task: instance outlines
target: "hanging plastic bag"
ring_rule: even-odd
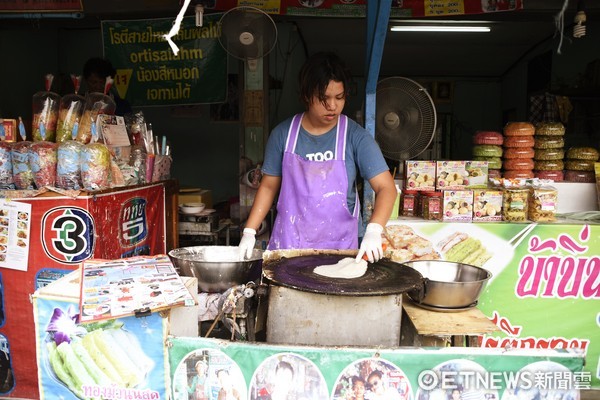
[[[34,94],[32,101],[33,116],[32,123],[32,136],[34,141],[39,141],[43,140],[54,141],[55,137],[57,124],[60,101],[60,96],[56,93],[50,91],[53,79],[53,74],[47,74],[45,78],[45,91],[41,91]]]

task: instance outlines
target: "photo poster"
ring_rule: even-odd
[[[497,400],[509,400],[514,393],[534,395],[544,389],[548,399],[579,399],[579,379],[584,361],[582,353],[555,350],[493,349],[467,348],[389,348],[316,347],[235,342],[206,338],[168,337],[167,342],[173,400],[188,400],[188,388],[201,391],[207,398],[214,399],[226,392],[234,394],[232,398],[255,400],[274,398],[294,398],[342,400],[352,398],[355,383],[360,380],[366,398],[381,398],[399,400],[450,399],[452,391],[457,388],[465,398]],[[534,376],[549,378],[543,383],[537,380]]]
[[[411,234],[420,246],[433,249],[431,253],[421,258],[465,263],[481,267],[490,272],[491,276],[478,300],[477,308],[498,327],[498,331],[482,336],[482,347],[499,348],[577,349],[586,355],[585,371],[593,389],[600,389],[600,322],[598,313],[600,306],[600,225],[577,223],[531,223],[483,222],[479,223],[435,222],[420,220],[403,221],[399,219],[389,223],[386,228],[390,236]],[[393,260],[400,262],[409,260]]]
[[[128,317],[98,322],[91,324],[80,324],[78,320],[79,312],[76,298],[60,298],[54,295],[34,296],[35,332],[37,350],[36,355],[39,386],[39,399],[63,399],[67,400],[90,399],[124,399],[128,398],[145,399],[165,399],[168,379],[167,351],[164,345],[168,327],[168,320],[155,313],[144,318]]]
[[[141,256],[112,260],[92,259],[84,261],[81,273],[80,322],[86,323],[127,316],[144,316],[159,311],[178,306],[192,306],[196,304],[192,295],[175,269],[168,255],[156,255],[154,256]]]
[[[23,271],[27,271],[28,266],[30,243],[31,225],[32,221],[31,204],[5,199],[0,199],[0,267]]]

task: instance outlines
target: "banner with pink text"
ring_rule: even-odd
[[[584,370],[590,372],[592,388],[600,388],[600,225],[590,225],[578,223],[442,223],[436,222],[395,220],[387,226],[400,225],[424,239],[421,244],[428,243],[432,250],[429,254],[434,258],[478,265],[490,271],[492,276],[478,302],[477,307],[498,326],[500,332],[482,337],[482,346],[492,348],[537,348],[556,349],[575,348],[582,349],[586,355],[586,364]]]

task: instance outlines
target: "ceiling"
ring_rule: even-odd
[[[491,33],[437,33],[387,32],[381,65],[380,76],[400,75],[405,76],[490,77],[501,77],[506,73],[522,58],[526,56],[538,46],[559,37],[554,18],[559,14],[564,0],[524,0],[525,8],[519,11],[490,13],[483,15],[439,19],[453,19],[483,21],[491,21]],[[365,59],[365,50],[357,51],[357,44],[365,43],[366,27],[362,20],[345,20],[299,19],[297,23],[311,51],[335,49],[348,60],[352,61],[352,70],[357,72],[364,69]],[[572,28],[577,2],[570,0],[564,19],[565,26],[564,34],[569,37],[565,42],[572,40]],[[600,1],[592,2],[588,1],[586,5],[594,3],[594,7],[586,7],[588,26],[595,19],[596,26],[600,29]]]
[[[519,11],[499,12],[442,19],[480,20],[491,21],[492,33],[423,33],[387,32],[379,76],[397,75],[425,77],[430,76],[499,78],[508,72],[518,61],[532,52],[540,45],[559,37],[555,19],[564,4],[564,0],[524,0],[524,9]],[[277,23],[293,23],[303,39],[308,53],[323,50],[335,50],[346,60],[355,76],[365,75],[366,56],[366,20],[362,18],[317,18],[282,16],[272,16]],[[61,24],[66,27],[98,26],[101,19],[127,19],[175,17],[179,11],[181,0],[83,0],[84,19],[56,19],[41,21],[45,23]],[[587,1],[586,6],[588,29],[593,23],[600,29],[600,1]],[[564,19],[565,26],[564,33],[571,41],[573,19],[577,9],[577,0],[569,0]],[[2,22],[27,25],[23,20],[9,19]],[[189,7],[188,15],[193,14],[193,7]]]

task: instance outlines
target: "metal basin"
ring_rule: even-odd
[[[453,262],[436,260],[413,261],[405,262],[403,264],[416,270],[425,278],[424,292],[412,291],[408,292],[409,297],[417,304],[435,308],[452,310],[472,307],[476,305],[480,296],[492,274],[483,268],[471,265]]]
[[[198,287],[201,292],[223,292],[230,288],[259,278],[261,273],[263,250],[253,250],[252,257],[248,260],[241,260],[239,253],[239,248],[235,246],[195,246],[172,249],[168,254],[180,275],[198,278]]]

